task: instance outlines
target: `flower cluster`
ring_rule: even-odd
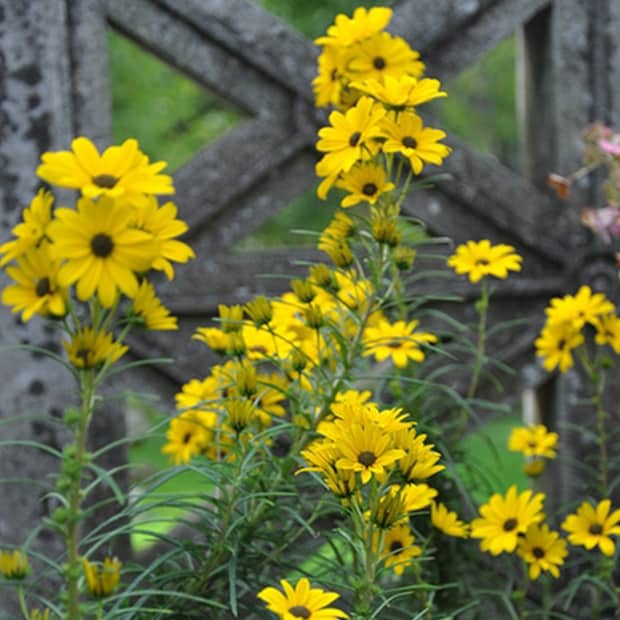
[[[566,295],[561,298],[553,298],[546,310],[547,319],[539,337],[535,343],[538,355],[543,358],[543,365],[549,372],[558,367],[564,373],[574,365],[573,351],[585,342],[584,333],[587,327],[594,328],[596,345],[610,346],[616,353],[620,353],[620,318],[616,314],[615,305],[602,293],[593,293],[589,286],[583,285],[575,295]]]
[[[53,193],[42,188],[24,210],[21,222],[13,228],[13,238],[0,246],[0,263],[14,282],[2,290],[2,301],[28,321],[35,315],[56,319],[77,316],[72,310],[73,297],[82,302],[94,301],[98,309],[91,318],[90,324],[81,324],[76,320],[69,330],[70,340],[64,343],[70,359],[77,368],[90,368],[105,362],[112,363],[126,351],[104,327],[111,325],[111,320],[102,320],[106,314],[113,314],[124,296],[130,300],[125,315],[118,324],[139,324],[151,330],[176,329],[176,320],[161,303],[146,276],[150,270],[162,271],[171,279],[174,275],[173,262],[184,263],[195,255],[190,247],[176,238],[187,230],[187,225],[177,217],[177,207],[170,201],[159,207],[157,196],[174,193],[171,177],[160,173],[166,162],[151,163],[133,138],[118,146],[110,146],[101,155],[87,137],[79,137],[72,141],[72,151],[46,152],[37,171],[42,179],[54,185],[81,191],[74,208],[55,207]]]

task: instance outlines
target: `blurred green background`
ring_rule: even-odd
[[[112,92],[114,142],[118,143],[129,137],[135,137],[152,160],[167,160],[172,172],[197,152],[246,118],[246,114],[174,70],[111,29],[109,33],[109,52]],[[483,151],[495,155],[508,166],[516,167],[517,143],[515,120],[515,39],[510,38],[491,51],[479,62],[451,81],[442,85],[449,95],[432,106],[432,112],[441,128]],[[318,205],[313,191],[297,199],[237,246],[237,250],[315,242],[315,238],[295,236],[290,229],[301,228],[320,231],[331,218],[337,203],[336,193],[332,192],[329,202]],[[484,471],[494,471],[496,488],[504,491],[512,481],[524,485],[521,456],[505,451],[506,441],[511,428],[519,423],[519,417],[493,422],[483,431],[469,438],[465,446],[469,462]],[[262,5],[312,39],[323,33],[339,11],[350,15],[356,6],[371,6],[376,3],[347,0],[313,0],[309,2],[293,2],[289,0],[262,0]],[[164,466],[166,459],[160,454],[164,431],[162,426],[153,436],[133,446],[132,461],[146,477]],[[167,481],[159,491],[192,494],[201,483],[191,471]],[[173,509],[167,511],[160,509],[155,514],[145,513],[151,527],[165,531],[176,516]],[[151,409],[146,414],[147,422],[161,424],[167,414]],[[149,542],[142,534],[135,534],[134,545],[143,546]]]

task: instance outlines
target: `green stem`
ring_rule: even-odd
[[[476,353],[475,363],[469,388],[467,395],[467,399],[473,399],[478,385],[480,374],[483,364],[486,340],[486,326],[487,314],[489,303],[489,294],[487,282],[484,278],[482,281],[481,296],[476,305],[479,316],[478,329],[478,339]]]
[[[22,586],[18,586],[18,597],[20,610],[25,620],[29,620],[30,616],[28,610],[27,604],[26,603],[24,591]]]
[[[607,497],[609,488],[608,481],[608,471],[609,467],[608,462],[607,445],[606,420],[606,413],[603,407],[602,399],[603,395],[605,380],[604,372],[599,371],[595,385],[596,389],[594,399],[596,410],[597,428],[599,444],[599,465],[601,492],[603,497]]]
[[[80,372],[80,388],[82,403],[81,413],[75,429],[74,441],[72,447],[74,449],[69,458],[73,461],[71,469],[67,472],[70,477],[71,484],[67,494],[67,521],[65,533],[65,540],[67,551],[66,583],[67,589],[67,620],[79,620],[81,616],[79,601],[80,594],[78,584],[81,572],[79,550],[79,525],[81,518],[80,510],[82,497],[81,485],[83,469],[85,464],[87,429],[94,407],[94,385],[93,374],[91,370]]]

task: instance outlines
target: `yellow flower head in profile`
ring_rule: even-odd
[[[39,245],[45,237],[47,228],[52,218],[53,195],[49,191],[41,189],[32,200],[29,206],[24,209],[22,215],[22,221],[13,228],[12,233],[16,238],[0,246],[0,266],[20,256],[29,249]]]
[[[424,63],[419,59],[419,53],[411,48],[407,42],[400,37],[392,35],[386,32],[379,32],[355,44],[350,51],[350,60],[347,66],[347,77],[356,80],[364,80],[369,79],[382,80],[389,76],[398,79],[405,74],[418,78],[423,74],[425,67]]]
[[[177,465],[189,463],[192,457],[204,453],[213,441],[214,431],[217,425],[217,414],[213,412],[200,410],[188,410],[171,420],[166,436],[167,441],[160,451],[168,456]]]
[[[456,537],[467,538],[469,533],[469,525],[459,519],[458,514],[449,510],[443,503],[434,501],[431,505],[431,522],[433,526],[448,536]]]
[[[344,84],[342,72],[345,64],[345,55],[342,49],[330,46],[324,49],[319,56],[317,62],[318,69],[317,74],[312,83],[316,107],[324,107],[332,104],[339,107],[341,101],[341,95]]]
[[[387,139],[382,146],[383,151],[387,153],[400,153],[409,160],[412,169],[415,174],[420,174],[425,164],[441,165],[444,158],[450,154],[451,150],[447,145],[442,144],[438,141],[446,137],[445,131],[437,129],[424,127],[421,117],[412,112],[401,112],[397,116],[393,113],[387,115],[381,125],[382,133]]]
[[[562,524],[562,528],[569,533],[568,539],[571,544],[583,546],[587,549],[593,549],[597,545],[603,554],[610,557],[614,555],[615,545],[610,536],[620,534],[620,508],[610,513],[611,505],[611,499],[603,499],[597,506],[593,506],[587,501],[582,503],[575,514],[568,515]]]
[[[455,253],[447,261],[448,266],[452,267],[457,274],[467,274],[472,283],[476,283],[488,275],[501,279],[507,278],[509,271],[521,271],[522,257],[516,253],[512,246],[504,244],[492,246],[489,240],[485,239],[480,241],[470,241],[457,247]]]
[[[350,618],[347,614],[339,609],[327,606],[340,597],[337,593],[328,592],[318,588],[312,588],[308,578],[301,578],[294,587],[286,580],[280,580],[282,590],[271,587],[264,588],[256,596],[266,603],[268,609],[278,616],[279,620],[336,620],[342,618]]]
[[[131,227],[132,209],[129,205],[116,202],[103,196],[97,203],[85,197],[78,201],[77,210],[62,208],[56,210],[56,218],[48,227],[49,235],[52,240],[51,251],[56,259],[66,259],[58,274],[60,286],[68,286],[77,282],[76,289],[78,298],[82,301],[90,300],[96,292],[102,305],[108,309],[116,302],[119,290],[132,299],[138,291],[139,283],[136,273],[148,271],[157,253],[157,246],[151,234]]]
[[[574,329],[579,330],[587,323],[596,326],[600,317],[616,312],[612,302],[602,293],[593,293],[589,286],[583,285],[575,295],[566,295],[561,298],[553,298],[546,310],[548,324],[569,323]]]
[[[410,75],[403,75],[398,78],[386,75],[382,81],[372,79],[352,82],[350,86],[374,98],[393,109],[411,108],[434,99],[447,96],[446,92],[440,90],[441,85],[438,79],[425,78],[420,80]]]
[[[471,537],[481,539],[480,547],[482,551],[488,551],[493,555],[498,555],[503,552],[514,552],[517,546],[519,535],[524,534],[530,525],[542,521],[544,517],[542,510],[544,498],[544,493],[533,494],[531,490],[527,490],[517,495],[516,485],[512,485],[504,496],[498,493],[494,494],[486,504],[482,505],[479,509],[481,517],[474,520],[471,524]]]
[[[42,163],[37,169],[37,176],[54,185],[81,191],[83,196],[95,199],[101,196],[108,196],[114,198],[122,197],[130,203],[137,205],[144,204],[145,196],[151,194],[173,194],[172,177],[158,173],[168,165],[164,162],[149,163],[148,157],[140,151],[138,143],[135,139],[129,139],[119,146],[110,146],[101,154],[88,138],[82,136],[72,140],[72,151],[47,152],[42,155]]]
[[[122,564],[117,558],[106,557],[101,565],[89,562],[85,557],[82,561],[84,573],[88,590],[91,595],[100,598],[108,596],[115,590],[119,583]]]
[[[380,479],[384,478],[386,474],[386,469],[404,455],[403,450],[392,448],[392,438],[375,425],[364,426],[357,424],[347,429],[341,428],[340,436],[336,442],[342,456],[337,462],[337,467],[345,470],[349,470],[360,473],[362,483],[366,484],[374,475]],[[335,437],[330,437],[333,441]]]
[[[410,360],[420,362],[424,360],[425,354],[419,345],[437,342],[437,338],[434,334],[423,332],[416,332],[415,330],[419,322],[414,320],[408,323],[402,320],[392,324],[384,320],[375,327],[368,327],[364,332],[363,339],[364,347],[363,356],[373,355],[377,361],[381,362],[388,358],[399,368],[404,368]]]
[[[341,201],[341,207],[351,207],[363,202],[369,203],[374,205],[381,195],[394,189],[395,185],[387,181],[385,171],[383,167],[377,164],[369,162],[363,162],[354,167],[342,176],[340,181],[336,185],[349,193]]]
[[[616,354],[620,354],[620,317],[610,313],[598,317],[596,323],[596,331],[595,340],[596,344],[603,346],[606,345],[610,345]]]
[[[132,309],[135,314],[142,319],[145,327],[150,330],[174,330],[178,329],[176,317],[172,316],[169,310],[164,306],[156,295],[153,285],[144,279],[132,301]]]
[[[574,362],[572,354],[573,350],[584,342],[584,337],[580,330],[570,321],[552,322],[548,321],[542,330],[540,335],[535,342],[537,356],[543,357],[543,365],[545,369],[551,372],[557,367],[564,373],[573,366]]]
[[[334,22],[327,30],[327,35],[315,39],[315,44],[333,47],[347,47],[359,41],[375,35],[386,27],[392,16],[392,9],[385,7],[374,7],[367,9],[363,7],[359,7],[354,10],[352,17],[342,14],[336,15]]]
[[[539,577],[542,571],[549,571],[554,578],[559,577],[559,567],[564,563],[564,559],[568,554],[566,541],[561,538],[558,532],[551,531],[546,524],[532,524],[527,530],[524,537],[520,539],[517,554],[529,564],[529,578],[535,580]]]
[[[25,554],[18,550],[9,551],[5,550],[0,550],[0,572],[5,578],[19,580],[24,579],[28,574],[30,569],[28,559]]]
[[[392,567],[394,574],[400,576],[408,566],[412,565],[413,558],[418,557],[422,554],[422,548],[414,544],[415,538],[408,523],[401,523],[393,526],[385,533],[380,557],[382,558],[386,567]],[[378,546],[379,535],[376,531],[373,542],[374,551],[379,551]]]
[[[61,264],[51,258],[48,244],[45,240],[37,247],[33,247],[27,250],[17,258],[17,264],[8,266],[6,270],[7,274],[15,283],[8,286],[2,291],[2,304],[13,306],[12,313],[22,312],[22,321],[28,321],[35,313],[47,317],[63,317],[66,312],[66,300],[68,296],[68,290],[58,285],[58,272]]]
[[[104,363],[110,365],[116,362],[128,349],[128,347],[119,343],[114,341],[112,333],[92,329],[91,327],[84,327],[73,335],[70,342],[63,341],[63,345],[68,355],[70,361],[76,368],[85,369],[94,368]]]
[[[409,482],[413,482],[427,479],[436,473],[445,469],[445,465],[437,464],[442,455],[434,449],[434,445],[425,443],[427,436],[426,434],[417,435],[415,430],[407,430],[397,432],[394,437],[396,447],[403,449],[406,453],[399,461],[399,468],[404,478]]]
[[[159,207],[156,197],[149,197],[145,205],[134,212],[134,223],[136,227],[152,235],[157,244],[157,253],[151,266],[153,269],[164,272],[169,280],[173,280],[174,272],[171,262],[184,263],[196,257],[192,247],[176,239],[188,230],[188,225],[183,221],[177,218],[177,207],[171,200]]]
[[[545,425],[539,423],[538,425],[518,427],[512,429],[511,433],[508,440],[508,446],[509,450],[523,453],[527,457],[534,457],[555,458],[558,439],[558,434],[553,432],[549,432]]]

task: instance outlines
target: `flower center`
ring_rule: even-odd
[[[545,552],[542,548],[538,547],[534,547],[532,550],[532,553],[535,558],[540,559],[544,557],[545,556]]]
[[[392,349],[397,349],[402,347],[402,342],[404,342],[400,339],[391,339],[384,345]]]
[[[44,277],[39,279],[35,287],[35,291],[38,297],[42,297],[49,294],[51,292],[50,281],[48,277]]]
[[[402,139],[402,143],[405,147],[414,149],[417,147],[417,143],[416,139],[411,136],[404,136]]]
[[[114,247],[114,244],[112,240],[109,235],[102,233],[97,233],[91,240],[91,248],[96,257],[102,258],[106,258],[111,254]]]
[[[594,535],[598,535],[602,534],[603,530],[602,526],[599,524],[592,524],[589,529],[589,533]]]
[[[375,69],[380,70],[384,69],[386,65],[386,60],[382,57],[378,56],[373,59],[373,65]]]
[[[311,611],[306,607],[302,605],[296,605],[290,608],[289,608],[288,612],[295,617],[302,618],[306,619],[311,617]]]
[[[487,266],[489,265],[489,261],[488,259],[483,257],[484,258],[480,258],[476,259],[475,264],[477,266]]]
[[[75,354],[78,359],[81,359],[85,367],[89,366],[90,357],[92,354],[91,350],[87,348],[83,347],[83,348],[78,349]]]
[[[184,444],[188,444],[190,442],[192,435],[190,432],[186,432],[183,437],[182,439],[182,443]]]
[[[510,518],[504,522],[503,527],[504,531],[508,532],[514,530],[517,526],[518,523],[516,518]]]
[[[394,553],[399,551],[403,549],[403,545],[400,541],[396,540],[394,540],[390,545],[390,552]]]
[[[358,456],[358,462],[365,466],[365,467],[369,467],[373,465],[376,460],[376,457],[374,453],[370,451],[362,451]]]
[[[364,184],[363,188],[362,189],[362,193],[367,196],[372,196],[376,193],[378,189],[376,184],[371,182]]]
[[[115,187],[119,180],[118,178],[112,175],[105,174],[101,174],[96,176],[92,178],[94,184],[101,188],[107,189],[111,189]]]
[[[361,132],[357,131],[352,134],[351,135],[349,139],[349,143],[351,147],[355,147],[358,143],[361,137]]]

